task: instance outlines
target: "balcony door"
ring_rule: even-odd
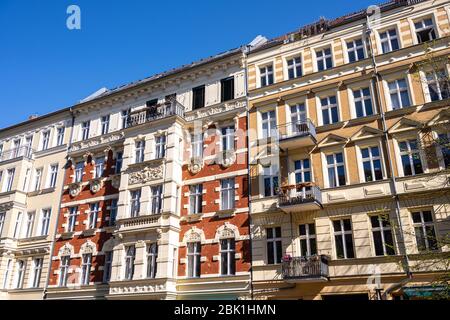
[[[291,119],[291,133],[292,135],[296,135],[304,132],[307,131],[307,126],[306,122],[307,120],[307,116],[305,104],[301,103],[303,104],[297,104],[293,106],[290,107]]]
[[[294,161],[294,165],[295,183],[298,187],[291,191],[296,194],[290,195],[298,198],[303,199],[310,197],[311,193],[311,186],[300,186],[303,184],[311,182],[311,164],[310,159],[303,159]]]

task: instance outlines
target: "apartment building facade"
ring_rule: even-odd
[[[1,186],[0,201],[0,275],[1,282],[0,299],[42,299],[49,272],[49,266],[53,236],[61,197],[67,148],[71,129],[70,119],[68,109],[37,119],[30,118],[27,122],[1,130],[0,135],[0,182]]]
[[[394,298],[433,280],[442,269],[424,267],[421,253],[428,250],[436,252],[435,260],[444,257],[448,247],[438,248],[435,240],[449,233],[448,199],[448,152],[444,144],[435,143],[448,135],[448,82],[437,80],[439,74],[448,80],[449,1],[397,1],[381,6],[373,17],[361,12],[331,21],[322,20],[250,52],[248,59],[251,203],[254,297],[261,299],[279,299]]]
[[[260,37],[251,44],[116,89],[100,91],[72,107],[0,131],[0,299],[337,299],[395,299],[426,287],[444,271],[438,262],[431,267],[425,262],[444,260],[449,250],[437,240],[449,235],[448,191],[449,141],[449,76],[450,6],[447,1],[403,0],[383,4],[370,15],[361,12],[329,21],[325,19],[269,42]]]

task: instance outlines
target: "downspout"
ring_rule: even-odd
[[[373,82],[377,98],[377,106],[381,117],[383,129],[383,133],[391,178],[390,179],[390,184],[391,190],[395,204],[395,212],[396,218],[400,231],[398,234],[399,238],[399,249],[401,253],[403,261],[402,264],[406,274],[407,278],[398,283],[393,285],[387,289],[383,295],[386,299],[388,293],[389,293],[405,283],[411,280],[412,276],[410,269],[410,263],[406,248],[403,231],[404,230],[401,218],[401,210],[399,196],[396,185],[396,179],[393,167],[392,155],[389,144],[389,138],[384,110],[382,104],[382,99],[379,84],[383,80],[381,75],[378,72],[378,67],[374,53],[372,40],[370,36],[372,32],[370,25],[369,14],[368,12],[366,16],[367,21],[366,28],[366,34],[369,45],[372,62],[374,70]]]
[[[47,300],[47,294],[52,267],[52,259],[56,241],[56,236],[59,223],[62,203],[62,199],[64,192],[64,187],[65,175],[64,173],[63,181],[63,185],[61,189],[61,193],[59,198],[59,202],[55,226],[52,236],[51,246],[49,260],[49,264],[45,282],[45,285],[43,293],[43,300]],[[75,120],[75,114],[72,107],[69,111],[71,115],[71,127],[70,125],[71,131],[70,136],[66,151],[67,152],[66,156],[66,160],[68,160],[68,153],[70,150],[72,145],[74,128]]]
[[[252,195],[251,188],[250,163],[251,159],[250,154],[250,149],[249,132],[250,124],[249,105],[248,82],[248,66],[247,61],[248,53],[250,50],[250,46],[248,45],[241,51],[243,52],[244,66],[245,89],[246,101],[246,108],[247,130],[246,134],[247,154],[247,163],[248,175],[247,173],[248,180],[247,184],[248,194],[248,206],[249,210],[248,215],[249,222],[248,226],[249,238],[250,267],[250,294],[251,300],[254,300],[254,288],[253,281],[254,277],[253,270],[253,245],[252,228],[251,230],[252,222],[252,218],[251,214],[252,210],[252,206],[251,195]]]

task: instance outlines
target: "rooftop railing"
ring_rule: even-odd
[[[127,120],[127,126],[132,127],[153,121],[177,115],[184,118],[185,108],[180,103],[176,102],[168,102],[165,103],[147,107],[143,109],[130,113]]]

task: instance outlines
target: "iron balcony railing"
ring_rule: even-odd
[[[302,204],[304,203],[317,202],[320,204],[322,203],[322,193],[319,187],[308,183],[304,183],[306,184],[301,184],[284,187],[281,188],[279,194],[279,206],[288,206]]]
[[[140,110],[130,113],[127,120],[127,126],[131,127],[139,125],[156,120],[165,118],[176,115],[184,118],[185,108],[180,103],[176,102],[170,102],[152,106],[150,106]]]
[[[28,146],[24,146],[22,147],[16,148],[0,153],[0,162],[1,162],[18,158],[23,157],[29,159],[31,159],[33,152],[34,152],[32,148]]]
[[[314,279],[327,279],[329,276],[328,257],[324,255],[313,255],[315,256],[293,257],[284,257],[282,264],[282,275],[284,280],[294,280],[303,279],[307,280]]]
[[[316,139],[316,129],[314,123],[309,119],[301,120],[281,125],[278,126],[278,131],[279,139],[281,140],[290,138],[310,135]]]

